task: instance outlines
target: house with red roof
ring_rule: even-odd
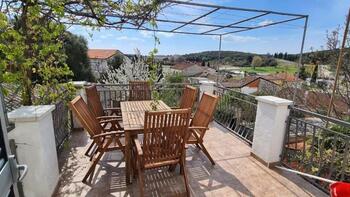
[[[90,61],[91,68],[94,75],[97,79],[100,77],[100,74],[106,71],[108,67],[108,61],[109,61],[115,56],[119,54],[123,54],[118,50],[114,49],[89,49],[88,52],[88,57]]]

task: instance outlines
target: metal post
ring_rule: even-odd
[[[300,71],[302,64],[302,58],[303,54],[304,46],[306,35],[307,28],[308,22],[308,16],[305,16],[305,19],[304,28],[302,40],[300,52],[299,57],[298,64],[297,81],[295,83],[293,99],[293,103],[295,104],[295,102],[297,91],[298,81],[300,73]]]
[[[220,73],[219,66],[221,62],[221,51],[222,39],[222,35],[219,35],[219,45],[218,58],[218,62],[216,70],[217,72],[216,82],[216,86],[218,86],[219,76]]]
[[[340,68],[343,63],[343,57],[345,45],[346,44],[349,27],[350,19],[350,9],[349,9],[346,21],[346,24],[343,37],[342,44],[339,55],[337,63],[335,80],[334,83],[333,87],[332,92],[331,98],[328,107],[327,116],[330,116],[333,109],[333,103],[336,90],[337,84],[338,81]]]

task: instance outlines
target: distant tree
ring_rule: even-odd
[[[108,66],[112,67],[114,69],[119,69],[119,68],[123,62],[124,58],[122,54],[119,53],[115,55],[112,59],[108,61]]]
[[[252,62],[253,58],[253,56],[249,55],[247,58],[247,60],[248,64]]]
[[[262,65],[263,61],[263,59],[259,56],[254,56],[252,61],[251,64],[255,70],[256,67],[260,67]]]
[[[304,65],[300,68],[299,77],[300,78],[304,80],[306,80],[309,76],[309,75],[306,71],[306,69]]]
[[[267,57],[263,58],[263,62],[261,66],[277,66],[278,63],[277,63],[276,59],[271,56],[269,57]]]
[[[311,78],[311,82],[316,83],[317,78],[318,74],[318,64],[315,64],[315,65]]]
[[[288,54],[289,53],[285,52],[283,58],[283,59],[287,60],[288,58]]]
[[[210,67],[210,64],[208,60],[207,67]]]
[[[280,59],[283,59],[283,53],[280,52],[278,55],[279,60]]]
[[[95,79],[92,73],[89,61],[87,54],[88,48],[86,39],[82,36],[75,35],[69,32],[65,32],[64,37],[63,48],[67,57],[66,62],[68,66],[72,71],[74,75],[72,80],[83,81],[88,81],[93,82],[96,80]]]
[[[205,67],[205,61],[202,61],[201,64],[202,67]]]

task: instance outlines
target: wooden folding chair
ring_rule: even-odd
[[[109,129],[118,130],[123,130],[123,128],[120,123],[122,120],[121,112],[120,108],[103,108],[103,106],[100,99],[100,96],[97,90],[96,85],[91,85],[93,86],[86,87],[85,89],[87,97],[87,104],[89,108],[95,114],[96,118],[100,121],[103,128],[107,128],[105,127],[110,126],[114,127]],[[96,144],[92,141],[85,153],[86,156],[91,156],[94,152],[90,153],[93,149],[95,145]],[[108,124],[108,119],[116,119],[118,120],[115,125]]]
[[[215,165],[214,161],[205,147],[203,143],[203,138],[205,134],[206,130],[208,130],[208,126],[213,117],[219,97],[215,95],[214,95],[204,92],[200,101],[199,105],[191,122],[189,130],[190,131],[190,135],[187,141],[187,144],[194,144],[203,151],[205,155],[206,155],[213,165]]]
[[[109,108],[103,108],[103,106],[100,99],[100,96],[97,90],[96,85],[91,85],[93,86],[86,87],[85,89],[87,97],[87,104],[90,109],[95,113],[95,115],[101,119],[103,119],[103,116],[115,116],[121,118],[121,111],[119,107]]]
[[[150,112],[145,112],[144,134],[142,147],[138,139],[134,139],[134,150],[133,152],[136,156],[136,161],[133,166],[137,168],[138,180],[141,196],[144,196],[144,180],[143,175],[145,170],[166,166],[176,165],[180,164],[180,171],[184,178],[187,195],[188,197],[189,195],[188,181],[185,168],[185,144],[188,137],[188,129],[191,109],[182,109],[178,110]]]
[[[88,108],[87,104],[84,101],[81,96],[77,96],[76,98],[72,100],[69,104],[70,109],[71,109],[81,123],[85,130],[89,133],[90,137],[97,146],[96,153],[92,155],[92,163],[88,171],[82,180],[85,184],[88,177],[92,178],[95,168],[97,164],[105,152],[116,150],[122,150],[124,153],[125,145],[122,144],[121,139],[124,135],[124,131],[120,130],[113,130],[114,127],[110,127],[109,129],[103,128],[92,112]],[[103,120],[113,125],[119,121],[116,119]]]
[[[181,98],[179,107],[175,107],[172,109],[178,109],[178,108],[182,109],[186,109],[188,108],[192,109],[196,100],[198,92],[198,89],[192,86],[188,85],[186,85],[183,91],[182,97]]]
[[[147,100],[151,100],[151,90],[150,83],[147,81],[130,81],[129,84],[129,101],[134,101]]]

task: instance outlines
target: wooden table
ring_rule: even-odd
[[[123,125],[125,132],[125,151],[126,173],[126,184],[132,183],[130,181],[131,170],[132,172],[131,163],[131,152],[132,144],[131,140],[139,134],[143,132],[144,126],[144,119],[145,111],[152,111],[151,102],[153,101],[129,101],[125,102],[121,102],[121,109],[122,115]],[[172,109],[163,102],[164,101],[159,101],[157,110],[169,110]]]

